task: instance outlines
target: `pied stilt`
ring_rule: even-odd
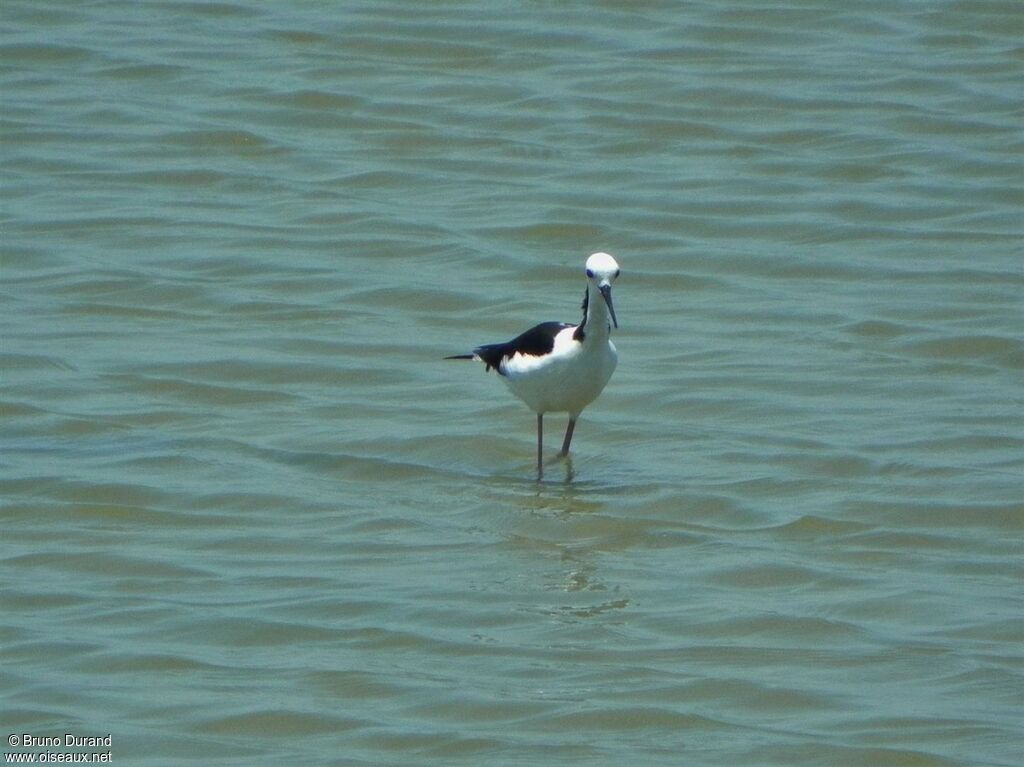
[[[537,461],[538,477],[543,475],[543,417],[546,412],[568,412],[569,418],[560,456],[568,455],[576,422],[584,408],[597,398],[609,380],[617,364],[617,351],[610,339],[611,326],[618,327],[611,294],[612,284],[621,272],[612,255],[595,252],[586,262],[587,287],[583,303],[583,320],[577,325],[559,322],[543,322],[508,342],[482,345],[469,354],[452,356],[445,359],[472,359],[484,362],[487,370],[495,369],[513,393],[537,414]]]

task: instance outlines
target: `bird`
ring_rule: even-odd
[[[483,361],[486,371],[495,370],[510,390],[536,414],[537,434],[537,479],[543,477],[543,420],[546,413],[568,412],[568,422],[559,457],[567,457],[576,425],[582,411],[602,393],[617,365],[618,353],[610,338],[612,327],[619,328],[612,298],[612,285],[621,273],[619,265],[609,253],[599,252],[590,255],[585,265],[587,285],[582,305],[583,317],[579,324],[550,321],[540,323],[507,342],[480,345],[470,354],[453,355],[445,358]]]

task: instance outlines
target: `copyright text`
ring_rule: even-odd
[[[98,736],[94,735],[79,735],[71,733],[41,736],[28,733],[10,733],[7,739],[7,746],[20,751],[9,751],[4,754],[4,764],[67,764],[71,763],[84,764],[112,763],[112,739],[110,734]],[[107,749],[87,751],[83,749]],[[27,751],[20,749],[32,749]]]

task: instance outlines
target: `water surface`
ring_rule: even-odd
[[[9,733],[111,735],[114,763],[156,765],[294,762],[346,765],[558,764],[733,765],[1016,765],[1022,749],[1022,528],[1024,524],[1024,280],[1021,104],[1024,19],[1016,2],[762,4],[405,2],[278,5],[240,2],[74,3],[10,1],[0,45],[2,269],[0,721]],[[440,358],[513,336],[541,319],[577,320],[587,254],[611,251],[624,269],[616,289],[620,369],[578,426],[572,459],[533,479],[533,416],[482,369]]]

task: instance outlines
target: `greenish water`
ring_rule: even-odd
[[[111,750],[113,764],[533,765],[1018,765],[1024,736],[1024,557],[1024,132],[1024,18],[1017,3],[370,3],[360,4],[15,2],[3,4],[0,50],[0,408],[0,722],[5,734],[111,736]],[[541,319],[578,320],[584,258],[599,249],[616,255],[619,370],[578,424],[572,460],[533,480],[534,418],[490,373],[441,357],[512,336]]]

